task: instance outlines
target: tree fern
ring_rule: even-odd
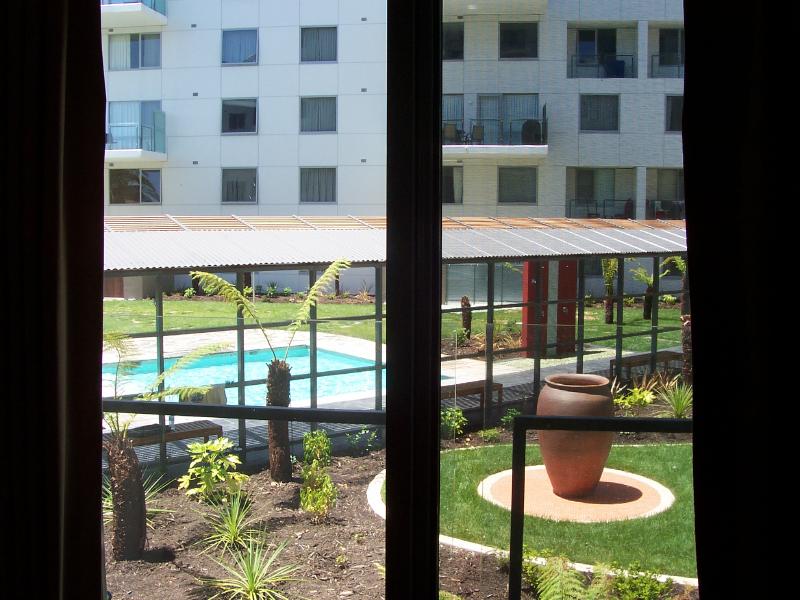
[[[681,274],[685,274],[687,267],[687,262],[685,258],[678,256],[670,256],[665,259],[661,264],[662,267],[667,267],[672,263]]]
[[[585,594],[584,581],[582,575],[570,567],[566,557],[550,557],[542,568],[537,583],[538,596],[540,600],[582,600]]]
[[[591,582],[584,596],[585,600],[609,600],[613,598],[613,581],[610,575],[610,568],[604,565],[596,565],[594,568],[594,574]]]

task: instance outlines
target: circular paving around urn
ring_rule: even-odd
[[[675,500],[674,495],[665,487],[657,482],[636,474],[605,467],[599,484],[592,494],[578,499],[565,499],[554,494],[544,465],[526,466],[525,475],[525,493],[524,514],[556,521],[568,521],[585,523],[618,521],[652,516],[669,508]],[[491,475],[478,485],[479,496],[509,511],[511,506],[511,469]]]

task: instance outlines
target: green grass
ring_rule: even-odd
[[[199,300],[164,300],[164,330],[189,329],[224,326],[235,327],[235,310],[233,306],[222,302]],[[152,300],[104,301],[104,331],[114,331],[132,334],[155,331],[155,308]],[[342,321],[319,324],[318,331],[374,341],[375,331],[374,320],[368,319],[354,322]],[[367,316],[374,313],[374,304],[319,304],[318,317]],[[256,309],[264,322],[274,322],[292,320],[299,305],[290,303],[270,303],[256,302]],[[598,337],[615,334],[616,325],[604,325],[602,307],[589,307],[585,313],[585,337]],[[649,333],[650,322],[643,320],[641,306],[624,308],[624,329],[626,333],[637,331]],[[518,309],[495,309],[495,328],[498,332],[505,326],[519,331],[522,310]],[[441,332],[443,338],[453,338],[453,331],[461,327],[461,313],[444,313],[442,317]],[[658,310],[660,326],[680,326],[680,311],[678,307]],[[622,345],[625,350],[644,352],[650,350],[650,339],[648,335],[643,337],[625,338]],[[659,334],[658,349],[681,345],[680,331]],[[472,327],[474,333],[485,333],[486,312],[474,312]],[[605,347],[614,348],[614,339],[593,344]],[[382,342],[386,341],[386,329],[384,324]]]
[[[624,565],[638,560],[644,568],[672,575],[696,577],[691,445],[614,446],[606,466],[643,475],[663,484],[675,495],[676,501],[667,511],[648,518],[614,522],[589,524],[558,522],[532,517],[525,517],[524,543],[533,549],[548,549],[567,556],[571,561],[591,564],[617,561]],[[488,475],[511,468],[511,445],[503,445],[441,454],[440,533],[462,539],[508,550],[510,523],[510,512],[488,502],[477,494],[477,485]],[[541,464],[538,446],[529,446],[526,451],[526,464]]]

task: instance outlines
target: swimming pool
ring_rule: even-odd
[[[238,381],[237,352],[224,352],[205,356],[179,371],[165,382],[165,387],[212,385]],[[365,398],[375,393],[375,370],[317,378],[317,398],[321,399],[346,396],[350,398],[360,395]],[[133,369],[119,386],[118,395],[134,394],[145,391],[157,376],[157,360],[144,360],[136,362]],[[317,372],[375,366],[374,361],[334,351],[317,349]],[[267,375],[266,364],[274,358],[269,348],[245,351],[245,380],[264,379]],[[286,361],[291,365],[291,375],[309,374],[310,370],[309,346],[291,346]],[[291,381],[291,400],[293,406],[307,406],[310,401],[310,378]],[[246,405],[265,406],[266,385],[245,386]],[[104,363],[102,371],[103,381],[103,396],[112,396],[116,363]],[[226,388],[227,404],[238,404],[238,389]],[[169,369],[178,358],[165,359],[165,369]],[[276,348],[275,351],[279,358],[283,356],[286,348]],[[167,401],[177,401],[176,397],[169,397]],[[382,374],[385,391],[385,369]]]

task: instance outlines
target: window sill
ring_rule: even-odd
[[[305,61],[301,60],[299,65],[306,65],[333,64],[338,64],[338,60],[329,60],[309,61]]]
[[[307,135],[328,134],[336,134],[339,132],[335,130],[330,131],[326,130],[324,131],[300,131],[299,134],[302,135]]]
[[[540,57],[536,56],[538,57],[498,57],[499,62],[500,61],[538,61]]]
[[[337,203],[336,201],[332,202],[324,201],[326,202],[318,201],[320,202],[310,201],[301,201],[300,200],[299,205],[310,205],[314,206],[315,205],[336,205]]]
[[[227,67],[248,66],[258,66],[259,64],[256,60],[255,62],[235,63],[221,63],[222,68],[223,67]]]
[[[258,135],[258,131],[254,131],[250,132],[221,132],[221,134],[219,135],[226,136],[256,136]]]
[[[579,133],[582,134],[586,133],[591,134],[620,134],[620,130],[579,130]]]
[[[127,72],[148,71],[152,71],[161,70],[162,67],[160,66],[147,67],[131,68],[124,69],[120,68],[109,68],[108,71],[111,72]]]

